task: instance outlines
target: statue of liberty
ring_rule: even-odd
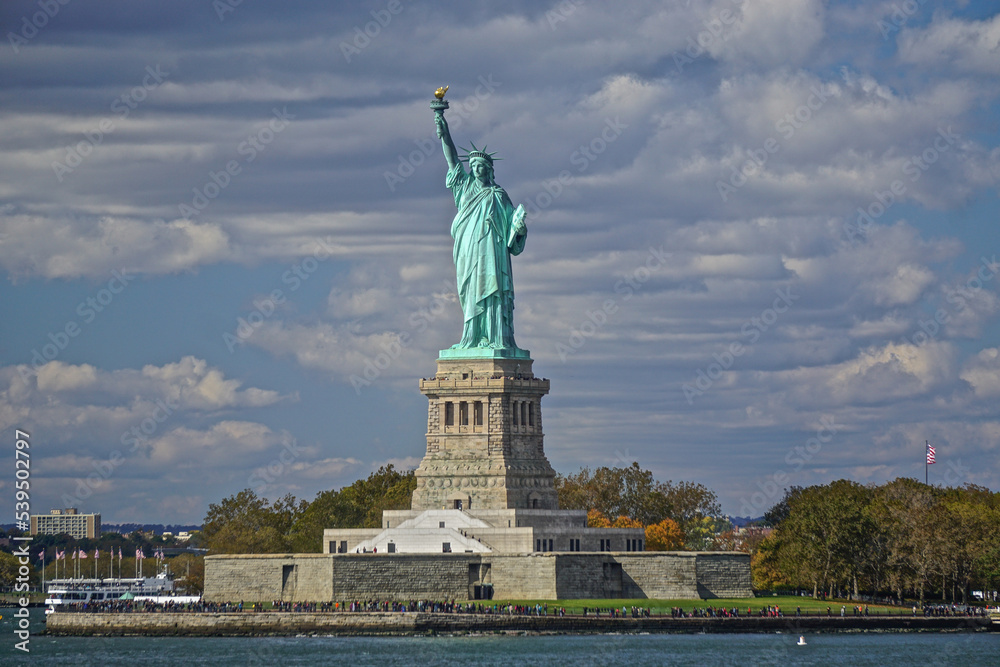
[[[522,253],[527,233],[523,206],[514,208],[506,192],[494,182],[493,154],[477,149],[475,144],[465,157],[460,158],[442,111],[448,107],[441,94],[435,109],[435,123],[448,167],[446,186],[452,191],[457,209],[451,228],[454,243],[453,256],[456,268],[458,294],[464,317],[462,338],[451,350],[489,349],[502,351],[504,356],[527,357],[527,352],[518,349],[514,339],[513,319],[514,297],[510,256]],[[469,171],[464,170],[463,159],[469,162]]]

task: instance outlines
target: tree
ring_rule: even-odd
[[[891,545],[890,566],[893,571],[892,584],[901,592],[905,588],[916,591],[922,606],[930,579],[941,553],[940,536],[941,521],[933,488],[910,479],[898,478],[880,489],[879,500],[887,505],[884,514],[885,525],[883,529],[888,533]]]
[[[690,550],[701,551],[707,551],[712,549],[720,534],[731,530],[731,524],[726,519],[709,516],[696,516],[689,521],[687,529],[682,531],[685,547]]]
[[[619,515],[611,525],[612,528],[644,528],[643,524],[640,522],[627,516]]]
[[[755,553],[751,554],[751,563],[752,585],[755,590],[773,590],[780,587],[790,585],[792,582],[789,576],[789,572],[782,558],[782,551],[778,536],[772,535],[761,540]]]
[[[201,594],[204,589],[204,556],[184,553],[177,556],[170,561],[170,567],[176,578],[178,586],[184,594],[194,595]]]
[[[671,519],[665,519],[657,523],[649,525],[645,529],[645,549],[649,551],[670,551],[683,549],[684,545],[683,534],[678,524]]]
[[[611,528],[611,521],[601,512],[595,509],[589,509],[587,515],[587,526],[591,528]]]
[[[329,528],[376,528],[381,526],[383,510],[409,509],[411,496],[416,486],[416,479],[413,471],[399,472],[390,464],[374,472],[366,480],[359,480],[341,489],[322,492],[299,515],[291,531],[291,539],[295,552],[322,552],[322,530]]]
[[[786,507],[779,506],[769,514],[783,516],[776,528],[778,547],[784,549],[786,557],[777,559],[785,563],[788,555],[795,553],[801,560],[804,572],[811,581],[815,595],[821,586],[833,592],[833,587],[852,584],[857,595],[857,579],[865,551],[864,542],[872,536],[871,523],[866,515],[865,509],[868,502],[868,492],[863,486],[848,480],[839,480],[828,485],[808,487],[786,495]]]
[[[658,486],[657,491],[665,498],[665,503],[669,508],[668,516],[678,523],[685,535],[685,541],[690,542],[688,534],[696,523],[707,517],[715,517],[721,514],[721,507],[715,493],[700,483],[686,482],[674,483],[669,481]]]
[[[0,550],[0,587],[9,588],[15,586],[19,568],[19,563],[18,558],[11,553]],[[29,576],[34,579],[34,570],[33,565],[29,565],[32,569]]]
[[[655,481],[652,472],[643,469],[634,461],[630,466],[623,468],[599,468],[592,472],[585,468],[575,475],[557,476],[555,484],[560,506],[564,509],[594,509],[609,517],[616,516],[628,516],[645,525],[656,523],[670,517],[684,530],[688,523],[706,516],[715,516],[721,513],[717,497],[711,490],[701,484],[686,482],[674,483],[669,481],[665,483]]]
[[[304,509],[304,502],[297,505],[293,496],[287,495],[270,506],[267,499],[258,497],[254,491],[246,489],[233,496],[226,498],[218,504],[211,504],[204,520],[203,533],[204,543],[212,553],[277,553],[291,550],[289,534],[295,521]]]
[[[800,496],[804,489],[800,486],[791,486],[785,490],[783,498],[766,512],[763,517],[763,525],[771,527],[776,527],[789,516],[791,509],[791,504]]]

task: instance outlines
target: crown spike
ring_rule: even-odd
[[[466,155],[460,156],[460,160],[467,162],[474,158],[483,159],[492,165],[495,160],[499,160],[502,158],[495,158],[496,152],[491,153],[486,151],[486,146],[484,145],[481,150],[475,146],[474,142],[470,142],[471,150],[463,148],[461,150],[465,151]]]

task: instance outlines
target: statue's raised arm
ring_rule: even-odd
[[[437,135],[442,141],[442,146],[445,158],[448,164],[449,170],[453,169],[460,161],[457,149],[452,139],[448,125],[443,113],[435,113],[435,122]]]
[[[443,99],[445,89],[439,89],[431,106],[435,113],[435,124],[448,166],[446,185],[452,192],[457,210],[450,229],[454,240],[453,255],[456,267],[457,289],[464,316],[462,337],[459,343],[442,352],[442,358],[450,355],[513,358],[528,358],[528,352],[517,347],[514,338],[513,320],[514,294],[510,256],[520,254],[524,248],[527,233],[523,207],[514,208],[507,194],[494,180],[494,154],[478,149],[474,144],[466,156],[460,156],[443,115],[449,104]],[[468,173],[462,166],[463,159],[468,161]]]

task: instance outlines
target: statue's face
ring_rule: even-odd
[[[490,166],[485,160],[479,159],[470,160],[470,170],[475,178],[480,182],[484,184],[488,184],[490,180]]]

